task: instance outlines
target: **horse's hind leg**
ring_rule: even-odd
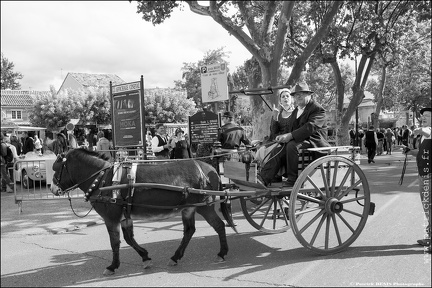
[[[218,254],[217,253],[218,257],[217,261],[220,262],[224,261],[225,254],[226,256],[228,252],[228,247],[226,235],[225,227],[224,223],[217,214],[214,209],[214,206],[199,206],[196,211],[201,215],[202,215],[207,222],[212,226],[217,233],[219,237],[220,243],[220,250]]]
[[[183,238],[180,245],[173,256],[170,258],[173,262],[169,261],[171,262],[167,265],[176,265],[179,259],[180,260],[184,255],[184,253],[192,237],[196,230],[195,225],[195,208],[187,208],[183,210],[182,211],[183,233]]]
[[[144,268],[145,268],[149,267],[151,258],[148,257],[148,251],[140,246],[139,245],[135,240],[134,238],[133,227],[133,223],[132,219],[128,218],[130,219],[124,219],[121,221],[121,225],[125,241],[128,244],[141,256],[144,264]]]

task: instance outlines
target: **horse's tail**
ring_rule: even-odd
[[[201,188],[209,188],[212,190],[218,191],[222,191],[222,183],[220,178],[217,172],[212,165],[208,164],[208,163],[197,160],[193,160],[194,163],[197,167],[201,175],[203,187]]]

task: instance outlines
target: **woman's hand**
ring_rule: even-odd
[[[279,143],[287,143],[292,140],[292,135],[291,133],[287,133],[285,134],[284,134],[276,136],[275,141]]]
[[[273,117],[276,121],[277,119],[277,117],[280,111],[279,111],[277,107],[273,104],[272,118]]]

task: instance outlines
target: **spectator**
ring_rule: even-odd
[[[27,130],[24,134],[24,142],[23,149],[22,153],[25,154],[29,152],[33,152],[34,150],[34,142],[33,135],[31,132],[27,132]]]
[[[166,132],[166,128],[163,123],[159,123],[155,126],[156,130],[155,135],[152,139],[152,150],[157,159],[168,159],[169,157],[169,150],[170,146],[168,143],[169,141]]]
[[[37,153],[40,154],[41,154],[42,146],[41,140],[39,139],[38,135],[35,135],[34,138],[34,147]]]
[[[107,138],[107,132],[101,131],[99,131],[97,136],[98,136],[99,139],[96,145],[96,150],[101,154],[105,155],[108,159],[109,160],[111,160],[112,155],[111,154],[111,147],[110,142]]]
[[[10,177],[9,173],[7,171],[7,160],[6,162],[5,158],[7,155],[7,146],[4,138],[5,138],[3,132],[0,132],[0,142],[1,146],[0,150],[1,154],[0,158],[1,164],[1,192],[13,193],[14,191],[14,184]]]
[[[376,154],[377,156],[382,155],[383,151],[384,139],[385,137],[380,128],[377,128],[376,131],[376,133],[378,141],[378,145],[376,151],[377,151]]]
[[[10,138],[10,143],[15,146],[17,154],[17,155],[21,155],[22,153],[22,145],[20,141],[19,141],[17,136],[15,135],[11,135]]]
[[[394,142],[395,136],[391,129],[389,128],[388,127],[385,133],[385,137],[387,144],[387,153],[385,154],[392,154],[392,149]]]
[[[367,132],[366,130],[365,137],[365,146],[367,149],[368,159],[368,163],[375,163],[374,158],[376,154],[376,150],[378,145],[378,141],[377,134],[374,129],[374,127],[372,124]]]
[[[189,142],[187,138],[185,138],[184,132],[181,128],[177,128],[175,131],[175,135],[174,136],[170,142],[170,144],[172,148],[172,154],[171,159],[178,159],[193,158],[192,156],[191,147]]]

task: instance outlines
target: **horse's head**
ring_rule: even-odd
[[[111,166],[107,161],[107,157],[98,153],[79,148],[80,149],[72,149],[65,153],[58,154],[57,158],[53,165],[53,170],[54,172],[53,179],[50,190],[56,196],[62,195],[68,191],[78,187],[82,188],[81,184],[85,185],[87,183],[91,184],[93,178],[97,176],[102,171]]]
[[[53,164],[53,172],[54,170],[53,180],[50,189],[53,194],[57,196],[63,195],[65,190],[70,187],[74,185],[73,184],[71,185],[66,183],[66,179],[70,180],[70,176],[65,174],[69,173],[67,166],[67,153],[61,153],[57,155],[57,159],[56,160]]]

